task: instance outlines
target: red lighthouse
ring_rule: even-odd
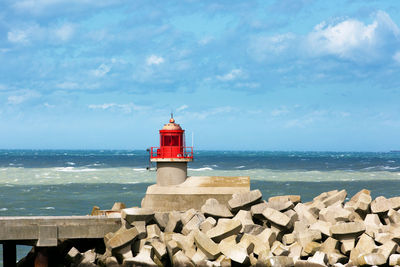
[[[175,185],[179,184],[185,181],[187,177],[187,162],[193,161],[193,147],[185,147],[185,138],[184,131],[178,123],[177,125],[171,113],[171,120],[159,131],[160,137],[160,147],[151,147],[150,156],[150,160],[153,162],[157,162],[157,184],[162,186]]]

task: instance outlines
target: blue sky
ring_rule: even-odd
[[[137,149],[158,145],[158,129],[167,122],[171,111],[186,130],[188,145],[193,132],[196,149],[376,151],[385,151],[400,148],[400,2],[396,1],[373,1],[349,0],[327,1],[305,0],[252,1],[150,1],[46,0],[2,0],[0,6],[0,148]]]

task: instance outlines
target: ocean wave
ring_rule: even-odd
[[[66,162],[66,164],[72,166],[76,165],[76,163],[72,162]]]
[[[9,209],[5,208],[0,208],[0,211],[7,211]]]
[[[84,168],[80,169],[82,168],[68,167],[59,167],[61,168],[56,168],[56,171],[63,172],[90,172],[101,171],[98,169],[88,168]]]
[[[241,166],[233,167],[236,169],[241,169],[246,167],[242,165]]]
[[[189,171],[209,171],[214,170],[213,168],[209,167],[203,167],[201,168],[188,168]]]
[[[55,210],[55,207],[44,207],[42,208],[39,209],[50,210]]]
[[[148,170],[145,168],[133,168],[132,170],[134,171],[141,172]]]

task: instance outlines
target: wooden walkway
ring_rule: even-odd
[[[4,267],[16,266],[16,245],[30,245],[38,247],[53,247],[58,245],[58,239],[94,239],[103,238],[107,233],[117,231],[121,226],[121,220],[118,218],[109,218],[105,216],[28,216],[24,217],[0,217],[0,241],[3,245],[3,259]]]

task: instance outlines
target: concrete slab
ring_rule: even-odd
[[[193,176],[187,178],[186,181],[180,184],[171,186],[166,186],[152,185],[147,188],[146,196],[142,199],[142,207],[153,209],[154,211],[163,212],[175,210],[178,211],[186,211],[192,208],[196,210],[200,210],[205,201],[210,198],[214,198],[218,200],[218,202],[225,204],[231,199],[233,194],[249,192],[250,190],[250,178],[246,176],[231,177],[213,176]]]

